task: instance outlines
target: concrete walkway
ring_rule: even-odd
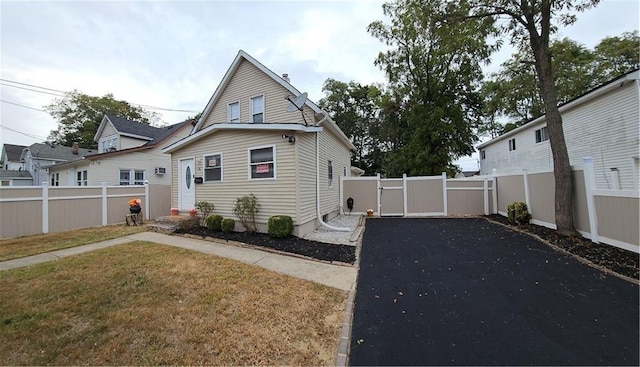
[[[357,269],[353,267],[336,265],[314,261],[248,248],[219,243],[176,236],[172,236],[151,232],[143,232],[132,235],[105,241],[12,260],[0,262],[0,271],[12,269],[37,264],[129,242],[136,241],[144,241],[173,246],[231,259],[257,266],[280,273],[307,280],[347,291],[353,288],[357,275]]]

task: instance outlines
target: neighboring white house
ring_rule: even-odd
[[[154,184],[171,184],[170,155],[161,152],[161,147],[174,142],[187,136],[193,126],[194,120],[187,120],[180,123],[163,127],[154,127],[118,117],[105,115],[98,129],[94,139],[98,144],[98,153],[87,155],[76,160],[64,162],[48,168],[51,186],[87,186],[100,185],[105,182],[109,185],[143,185],[145,181]]]
[[[233,210],[236,199],[254,193],[260,205],[257,221],[259,231],[265,231],[269,216],[286,215],[293,218],[295,235],[301,236],[317,228],[321,220],[331,218],[339,213],[340,199],[340,177],[351,175],[350,157],[353,145],[330,117],[313,102],[301,99],[301,93],[291,85],[287,73],[281,77],[241,50],[237,55],[212,96],[198,122],[188,137],[162,150],[171,154],[173,175],[172,192],[172,205],[183,211],[193,208],[195,202],[204,201],[215,204],[215,212],[225,217],[234,217]],[[299,101],[299,106],[293,106],[287,98]]]
[[[581,167],[583,157],[593,157],[597,188],[631,190],[638,189],[640,180],[640,72],[636,70],[600,86],[560,106],[566,143],[571,166]],[[553,160],[544,115],[509,132],[478,146],[480,158],[481,174],[488,175],[495,169],[497,173],[526,169],[530,172],[553,170]]]
[[[43,182],[47,182],[52,185],[57,185],[58,179],[55,177],[49,177],[48,172],[49,167],[53,166],[62,162],[67,162],[82,159],[83,156],[94,153],[94,150],[79,148],[77,142],[71,147],[62,146],[57,144],[41,143],[35,143],[23,150],[21,157],[23,164],[23,169],[29,172],[33,178],[33,185],[37,186],[42,185]]]
[[[1,155],[2,169],[0,169],[0,186],[33,186],[33,178],[30,173],[24,169],[24,164],[21,158],[22,156],[23,150],[29,148],[26,146],[8,144],[4,144],[3,146]]]

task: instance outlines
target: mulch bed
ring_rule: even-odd
[[[485,218],[494,221],[539,237],[548,242],[560,248],[594,264],[621,275],[638,280],[639,278],[639,263],[640,256],[636,253],[619,248],[604,243],[597,244],[583,237],[576,237],[572,238],[560,235],[555,230],[545,227],[532,224],[527,224],[517,225],[509,222],[508,218],[501,215],[490,215]]]
[[[188,234],[201,237],[206,240],[206,237],[239,242],[268,249],[295,254],[318,260],[351,264],[355,262],[355,246],[332,244],[302,239],[294,236],[290,236],[283,238],[272,238],[268,234],[260,233],[256,233],[236,232],[228,233],[212,231],[204,227],[196,227],[188,229],[179,229],[174,234]]]

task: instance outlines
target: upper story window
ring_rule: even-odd
[[[251,98],[251,107],[252,123],[264,123],[264,95],[262,95]]]
[[[516,142],[515,138],[513,138],[509,140],[509,151],[512,151],[516,150]]]
[[[218,153],[220,154],[215,154],[204,157],[205,166],[204,167],[204,181],[207,182],[218,181],[222,181],[222,153]]]
[[[249,148],[249,179],[272,179],[276,177],[275,173],[276,163],[275,146],[251,148]]]
[[[230,103],[228,106],[228,121],[231,122],[239,122],[240,118],[240,106],[239,102],[234,102],[236,103]]]
[[[548,140],[547,127],[543,127],[540,129],[535,130],[535,139],[536,143],[539,143]]]
[[[107,138],[101,140],[100,153],[103,153],[117,150],[118,148],[118,138],[119,137],[116,136]]]

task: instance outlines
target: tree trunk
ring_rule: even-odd
[[[553,158],[555,182],[555,220],[558,232],[564,235],[575,236],[577,233],[574,226],[573,217],[572,183],[572,173],[563,130],[562,119],[558,107],[554,78],[551,65],[551,57],[547,41],[546,45],[542,36],[530,32],[530,42],[535,58],[535,64],[540,92],[545,108],[545,119]]]

